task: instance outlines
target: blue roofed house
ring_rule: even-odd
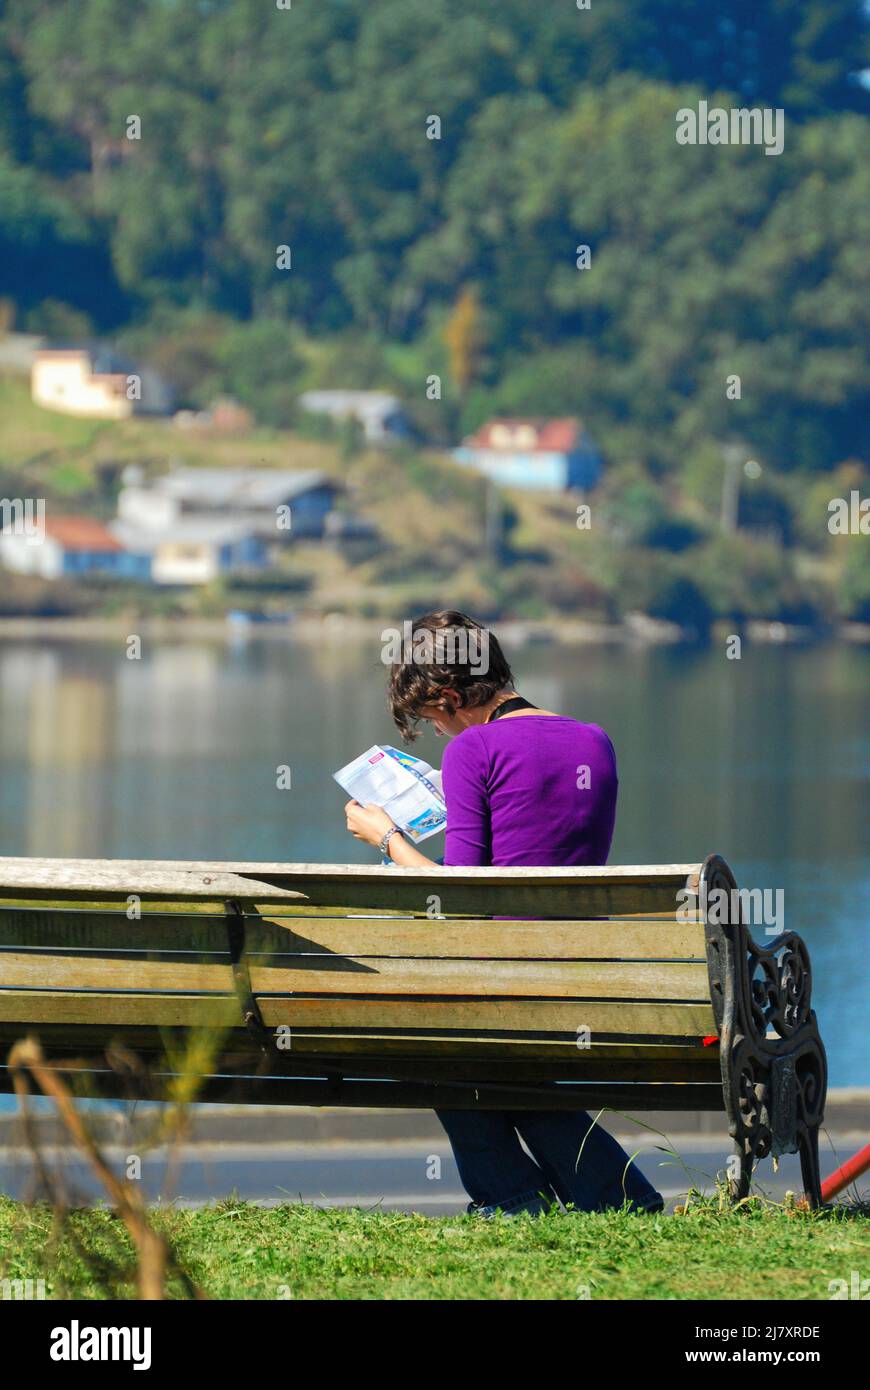
[[[453,451],[454,459],[477,470],[504,486],[555,491],[590,488],[598,481],[603,467],[603,458],[582,422],[574,417],[550,419],[522,418],[495,418],[482,426]]]
[[[226,468],[178,466],[150,482],[143,482],[136,466],[125,471],[118,506],[119,520],[147,530],[174,525],[195,517],[247,523],[252,533],[267,542],[322,538],[328,518],[342,489],[342,485],[319,470],[292,470],[265,468]]]
[[[224,575],[248,574],[268,568],[275,551],[291,541],[322,539],[342,486],[321,471],[260,468],[225,468],[178,466],[147,483],[136,465],[125,470],[116,519],[109,527],[114,537],[131,553],[147,558],[152,583],[172,585],[204,584]]]

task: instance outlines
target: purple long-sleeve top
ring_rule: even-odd
[[[613,836],[618,782],[614,748],[602,728],[560,716],[523,714],[469,727],[447,744],[442,763],[443,788],[448,812],[444,864],[455,866],[542,866],[605,865]]]

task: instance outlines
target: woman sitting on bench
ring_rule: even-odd
[[[511,670],[494,635],[463,613],[447,611],[427,615],[413,623],[410,647],[392,667],[389,690],[393,717],[406,742],[414,738],[419,721],[431,723],[437,735],[451,739],[443,755],[442,773],[447,815],[445,866],[542,866],[605,865],[614,828],[617,787],[615,753],[607,734],[597,726],[534,707],[515,692]],[[435,1111],[449,1136],[462,1182],[471,1198],[469,1213],[542,1213],[558,1200],[580,1211],[599,1211],[629,1203],[632,1210],[661,1211],[664,1201],[617,1142],[583,1111]],[[433,867],[435,863],[410,844],[381,807],[350,802],[346,806],[347,827],[357,838],[378,847],[400,866]]]

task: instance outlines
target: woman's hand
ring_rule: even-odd
[[[377,847],[384,834],[395,824],[387,813],[375,804],[363,805],[352,799],[345,806],[347,829],[358,839]],[[427,858],[400,833],[391,838],[388,849],[392,861],[406,868],[435,868],[435,862]]]
[[[355,800],[350,800],[345,807],[347,829],[358,839],[377,847],[385,833],[393,827],[394,823],[390,816],[380,807],[373,803],[363,806]]]

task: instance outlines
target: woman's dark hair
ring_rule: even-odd
[[[427,705],[446,708],[445,690],[456,690],[460,707],[475,707],[485,704],[504,688],[513,684],[511,669],[494,634],[470,617],[454,609],[427,614],[403,625],[402,637],[391,657],[385,654],[384,659],[392,661],[388,690],[393,719],[407,743],[417,737],[421,708]]]

